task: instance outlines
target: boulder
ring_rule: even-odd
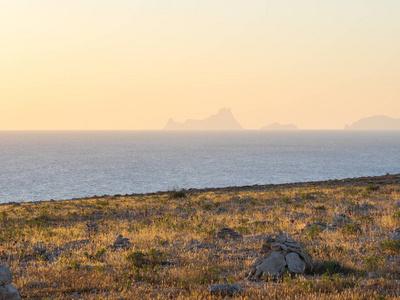
[[[288,268],[290,272],[300,274],[304,273],[306,266],[306,264],[300,257],[297,253],[292,252],[288,254],[287,254],[285,258],[287,263]]]
[[[278,276],[283,273],[283,272],[285,268],[286,264],[285,258],[282,253],[278,252],[273,252],[269,257],[263,260],[261,264],[256,267],[256,272],[255,277],[258,277],[263,273],[268,276]]]
[[[20,300],[21,298],[19,294],[17,289],[11,284],[6,284],[8,285],[0,286],[0,300]]]
[[[3,285],[11,284],[12,280],[12,276],[9,268],[4,266],[5,265],[0,265],[0,286],[5,286]]]

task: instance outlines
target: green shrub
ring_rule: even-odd
[[[332,275],[340,271],[341,267],[340,264],[334,261],[326,261],[328,262],[324,262],[324,268],[326,272],[328,275]]]
[[[317,210],[322,211],[326,211],[326,207],[323,205],[317,205],[319,206],[315,206],[314,209]]]
[[[361,223],[366,224],[373,224],[374,220],[374,217],[372,216],[363,215],[363,216],[357,218]]]
[[[343,235],[354,235],[361,234],[362,232],[361,228],[358,226],[350,224],[345,224],[342,229],[342,231],[341,231]]]
[[[79,271],[81,268],[81,264],[77,262],[73,261],[70,266],[71,266],[71,268],[77,271]]]
[[[105,207],[109,205],[109,201],[107,200],[103,200],[103,201],[99,199],[97,199],[95,203],[96,207],[96,208],[100,209]]]
[[[364,258],[363,260],[365,264],[367,271],[374,271],[381,268],[383,265],[385,261],[385,258],[381,256],[376,255],[372,255]]]
[[[313,226],[309,226],[306,230],[306,234],[313,240],[320,236],[319,235],[324,229],[319,226],[315,225],[311,225]]]
[[[392,218],[398,220],[400,220],[400,209],[399,209],[393,214]]]
[[[250,229],[248,227],[244,226],[241,226],[236,228],[239,233],[243,235],[245,234],[249,234],[250,233]]]
[[[148,266],[153,266],[161,264],[162,260],[164,256],[163,253],[158,251],[154,248],[152,248],[146,253],[144,253],[140,251],[134,252],[127,255],[126,260],[132,264],[134,266],[139,268],[143,268],[147,265]]]
[[[145,258],[145,254],[143,252],[139,251],[131,253],[130,254],[126,256],[126,260],[132,264],[133,265],[137,267],[142,267],[146,262]]]
[[[344,193],[345,195],[349,195],[354,196],[358,194],[359,194],[360,190],[354,187],[350,187],[346,189],[345,188]]]
[[[202,203],[200,207],[203,209],[208,211],[212,209],[213,208],[213,204],[211,203]]]
[[[186,196],[185,192],[182,190],[180,191],[175,191],[171,192],[169,196],[171,200],[172,199],[176,199],[185,198]]]
[[[366,187],[366,192],[370,193],[371,192],[376,191],[381,187],[378,185],[373,185],[371,184]]]
[[[303,193],[299,196],[303,199],[306,200],[315,200],[316,198],[314,194],[310,193]]]
[[[391,253],[396,254],[400,254],[400,240],[389,240],[389,239],[387,240],[379,243],[380,248],[381,248]]]

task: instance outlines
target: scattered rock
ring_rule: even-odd
[[[76,292],[70,296],[72,297],[70,298],[75,299],[82,299],[82,294],[80,292]]]
[[[211,243],[205,242],[206,243],[201,243],[193,244],[185,246],[186,249],[201,248],[212,249],[216,248],[216,245]]]
[[[376,207],[373,205],[366,202],[366,199],[363,203],[363,204],[350,205],[345,208],[345,211],[348,213],[352,213],[356,215],[361,215],[370,214],[371,211],[376,210]]]
[[[222,239],[232,238],[233,239],[242,239],[243,237],[242,235],[232,229],[228,227],[225,227],[223,228],[217,232],[217,238]]]
[[[33,282],[29,282],[28,285],[29,287],[34,288],[43,288],[47,287],[47,283],[43,282],[37,282],[31,281]]]
[[[244,197],[246,198],[242,198],[241,201],[243,203],[248,203],[254,199],[251,197]]]
[[[210,294],[214,295],[227,296],[231,296],[238,293],[242,292],[242,289],[240,285],[236,284],[214,284],[210,286],[208,290]]]
[[[88,223],[86,224],[87,226],[87,230],[90,238],[90,236],[97,233],[99,229],[99,228],[98,224],[93,222],[94,223]]]
[[[337,230],[343,227],[344,225],[349,224],[353,224],[352,220],[344,213],[336,214],[335,212],[333,221],[328,225],[328,229],[331,230]]]
[[[336,224],[344,225],[348,223],[351,223],[351,219],[347,215],[343,213],[337,214],[335,212],[334,216],[334,220],[332,221]]]
[[[226,208],[222,207],[218,207],[216,211],[217,214],[222,214],[227,212],[229,210]]]
[[[398,228],[396,228],[393,236],[392,239],[396,240],[400,240],[400,227]]]
[[[90,242],[90,240],[88,239],[81,239],[83,240],[78,240],[67,242],[63,245],[64,250],[79,250],[83,247],[89,244]]]
[[[188,218],[189,216],[190,215],[186,212],[179,214],[178,217],[183,218]]]
[[[0,265],[0,300],[20,300],[21,298],[17,290],[14,285],[11,284],[12,280],[12,276],[9,268],[4,266],[5,265]]]
[[[127,248],[125,249],[130,248],[130,242],[128,238],[123,238],[123,236],[121,235],[119,235],[113,244],[113,248],[116,249]]]
[[[305,213],[301,212],[292,212],[290,215],[291,218],[296,219],[300,219],[308,217],[309,215]]]
[[[34,251],[35,249],[36,254],[40,255],[44,255],[47,250],[46,246],[44,242],[37,242],[33,247]]]

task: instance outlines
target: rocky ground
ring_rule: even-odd
[[[391,299],[400,298],[400,175],[381,176],[320,182],[178,191],[140,195],[119,195],[60,201],[28,203],[13,203],[0,206],[0,299],[6,285],[15,295],[15,287],[22,299],[269,299]]]

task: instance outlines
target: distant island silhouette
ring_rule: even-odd
[[[285,131],[294,130],[298,130],[298,128],[296,125],[292,124],[287,124],[274,123],[270,124],[259,129],[262,130],[274,130],[281,131],[279,130]]]
[[[400,119],[396,119],[392,118],[382,115],[377,115],[379,116],[374,116],[361,119],[357,121],[350,125],[346,124],[345,129],[346,130],[400,130]]]
[[[243,128],[237,121],[234,117],[232,113],[230,108],[222,108],[215,114],[205,119],[201,120],[197,120],[189,119],[182,123],[174,121],[173,119],[169,119],[163,130],[243,130]]]

